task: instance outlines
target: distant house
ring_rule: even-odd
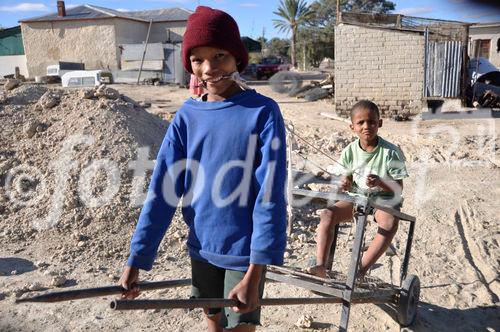
[[[21,30],[20,26],[0,30],[0,77],[6,75],[10,75],[15,73],[15,67],[19,67],[21,75],[27,76],[26,56],[24,51]]]
[[[342,12],[338,24],[335,29],[335,110],[337,114],[347,117],[350,109],[355,102],[362,99],[372,100],[378,104],[383,116],[392,116],[405,112],[417,113],[427,106],[427,100],[449,98],[458,99],[459,105],[464,96],[465,86],[466,52],[468,41],[468,24],[462,22],[438,20],[397,15],[350,13]]]
[[[479,23],[471,25],[469,32],[471,43],[469,50],[469,56],[472,58],[477,56],[486,58],[495,66],[500,69],[500,22],[496,22],[494,23]]]
[[[175,8],[129,12],[123,12],[92,5],[83,5],[68,9],[65,8],[64,1],[57,1],[57,12],[42,16],[20,20],[29,77],[45,75],[47,66],[55,64],[59,61],[80,62],[84,63],[86,69],[106,69],[118,74],[123,74],[122,67],[132,71],[138,69],[142,55],[137,49],[144,49],[138,45],[145,43],[149,25],[151,20],[151,28],[149,42],[152,46],[146,55],[146,71],[149,67],[160,73],[163,79],[175,81],[181,80],[184,73],[180,59],[180,45],[191,11],[180,8]],[[124,59],[124,52],[128,54]],[[130,76],[135,77],[136,73]]]

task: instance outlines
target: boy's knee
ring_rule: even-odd
[[[335,215],[333,211],[329,209],[324,209],[320,214],[320,224],[322,224],[324,226],[332,227],[336,225]]]
[[[398,219],[391,215],[385,214],[387,215],[381,216],[383,217],[377,216],[377,221],[378,227],[391,234],[393,234],[397,232],[399,221]]]

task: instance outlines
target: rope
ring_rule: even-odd
[[[286,130],[291,134],[295,136],[301,140],[315,150],[335,163],[339,165],[344,169],[348,171],[350,171],[350,170],[346,168],[346,167],[336,160],[334,159],[329,155],[325,153],[320,149],[316,147],[311,143],[307,141],[307,140],[296,133],[295,130],[290,130],[288,126],[286,126]],[[360,173],[353,169],[352,173],[355,174],[362,176]],[[331,173],[325,170],[328,174],[332,175]],[[305,160],[309,160],[308,159],[302,156]]]

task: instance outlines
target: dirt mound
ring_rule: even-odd
[[[60,240],[46,242],[56,249],[54,254],[63,260],[82,255],[107,257],[115,252],[126,253],[129,235],[119,239],[114,246],[109,236],[123,231],[129,234],[137,219],[146,186],[148,172],[135,172],[130,169],[134,165],[151,169],[168,123],[138,107],[133,101],[108,88],[87,91],[51,89],[33,85],[24,85],[9,92],[9,105],[0,105],[0,119],[2,148],[0,152],[0,213],[3,219],[0,225],[0,238],[3,243],[35,240],[54,237]],[[139,154],[142,160],[136,160]]]
[[[27,105],[32,103],[36,103],[41,97],[48,89],[46,87],[29,84],[25,84],[16,88],[5,93],[6,100],[3,102],[13,105]]]

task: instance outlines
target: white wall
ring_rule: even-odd
[[[0,56],[0,77],[7,75],[14,74],[16,65],[20,70],[20,74],[26,77],[28,76],[27,64],[26,55],[10,55],[6,56]]]
[[[489,61],[498,68],[500,69],[500,52],[497,52],[497,42],[500,37],[500,25],[498,26],[487,27],[475,26],[471,26],[469,31],[469,35],[473,46],[473,41],[479,39],[490,39],[490,52]],[[472,52],[472,47],[469,47],[469,52]]]

